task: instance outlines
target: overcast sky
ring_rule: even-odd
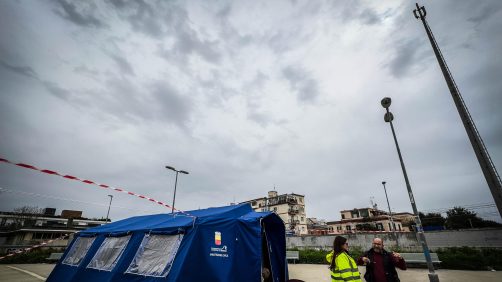
[[[134,191],[171,204],[176,174],[164,168],[166,164],[190,172],[179,176],[175,207],[184,210],[221,206],[265,196],[268,190],[305,195],[307,216],[331,220],[340,220],[339,210],[369,207],[372,196],[380,209],[387,209],[381,181],[386,180],[389,200],[394,211],[412,211],[389,124],[384,122],[380,100],[387,95],[393,99],[394,124],[419,211],[435,211],[457,206],[487,204],[488,208],[473,210],[483,217],[500,221],[491,195],[421,23],[413,17],[414,1],[220,1],[0,1],[0,157]],[[502,5],[500,1],[453,1],[420,1],[427,9],[427,18],[472,116],[497,168],[502,170],[502,55]],[[137,198],[7,164],[0,163],[0,206],[5,212],[24,205],[65,209],[83,210],[86,217],[106,217],[109,193],[114,195],[111,212],[113,220],[141,214],[171,212],[167,208]]]

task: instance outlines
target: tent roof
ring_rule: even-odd
[[[183,212],[139,216],[133,217],[82,231],[80,234],[97,234],[115,232],[145,231],[152,230],[169,230],[192,226],[197,218],[198,223],[208,220],[229,219],[240,219],[246,221],[251,221],[270,216],[271,212],[254,212],[249,203],[235,205],[222,207],[216,207],[199,210],[195,210]]]

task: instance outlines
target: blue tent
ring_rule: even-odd
[[[190,211],[183,213],[149,215],[133,217],[77,233],[61,259],[46,281],[204,281],[261,281],[263,266],[271,271],[271,278],[265,281],[282,282],[288,279],[284,222],[275,214],[268,212],[254,212],[248,203],[229,206]]]

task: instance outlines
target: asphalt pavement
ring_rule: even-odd
[[[438,275],[440,282],[473,282],[477,281],[490,282],[498,282],[502,281],[502,272],[486,271],[470,271],[454,270],[440,269],[435,271]],[[297,264],[289,264],[288,266],[290,279],[296,278],[308,282],[331,282],[329,271],[327,265]],[[428,273],[428,269],[422,269],[413,268],[404,271],[397,269],[401,282],[429,282]],[[365,267],[358,267],[362,276],[365,274]]]
[[[54,264],[0,264],[0,281],[5,282],[37,282],[44,281],[48,276],[54,267]],[[502,272],[488,271],[468,271],[440,269],[436,271],[441,282],[471,282],[475,281],[492,282],[497,282],[502,281]],[[290,279],[294,278],[303,280],[307,282],[331,282],[327,265],[295,264],[291,264],[288,266]],[[406,282],[428,282],[428,269],[409,269],[405,271],[398,270],[401,281]],[[364,274],[364,267],[360,267],[360,272]]]

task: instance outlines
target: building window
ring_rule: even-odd
[[[149,234],[145,235],[139,248],[132,262],[126,271],[128,273],[140,275],[144,276],[165,277],[169,272],[179,247],[183,238],[183,234],[177,235],[152,235]]]
[[[363,209],[365,210],[360,210],[360,216],[363,217],[369,217],[368,209]]]
[[[376,223],[376,225],[379,231],[380,229],[380,231],[384,230],[383,225],[382,223]]]
[[[78,237],[73,244],[70,250],[67,254],[65,258],[62,263],[65,264],[73,266],[78,266],[87,253],[89,249],[93,243],[96,237]]]
[[[274,207],[273,210],[275,212],[277,212],[277,207]]]
[[[398,228],[400,232],[402,229],[401,230],[401,226],[402,225],[398,224]]]
[[[346,228],[347,231],[350,231],[351,230],[351,226],[349,225],[347,225]]]
[[[303,204],[303,198],[299,198],[301,204],[302,202]]]
[[[341,218],[344,219],[345,219],[345,215],[343,214],[341,214]]]
[[[304,222],[304,217],[301,217],[301,222]]]

